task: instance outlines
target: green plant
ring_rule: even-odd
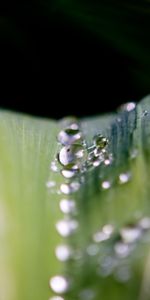
[[[52,298],[53,292],[49,287],[49,279],[57,275],[63,275],[70,287],[64,298],[69,300],[132,299],[146,300],[150,299],[149,283],[149,251],[150,229],[149,183],[150,115],[150,100],[149,96],[136,106],[133,102],[123,107],[121,113],[82,119],[78,121],[73,118],[66,118],[58,122],[39,119],[4,111],[0,112],[0,300],[7,300],[42,300]],[[63,252],[57,251],[58,260],[55,255],[56,246],[66,243],[70,258],[64,262]],[[57,223],[61,220],[73,221],[71,227],[63,227],[63,223]],[[69,128],[66,135],[73,140],[63,148],[68,143],[64,138],[65,127]],[[63,197],[66,201],[73,200],[71,206],[63,202],[60,208],[60,202]],[[59,173],[64,168],[66,173]],[[50,282],[53,290],[55,285]],[[73,175],[76,177],[65,179]]]

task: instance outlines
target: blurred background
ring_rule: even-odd
[[[0,89],[0,106],[6,108],[41,116],[59,118],[69,114],[80,116],[98,114],[116,109],[121,103],[129,101],[138,101],[150,92],[150,48],[149,44],[150,34],[150,0],[120,0],[39,0],[27,0],[13,1],[5,0],[0,6],[0,68],[1,72]]]

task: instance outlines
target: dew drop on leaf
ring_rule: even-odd
[[[52,277],[49,282],[51,289],[56,293],[60,294],[64,293],[68,290],[69,286],[69,283],[67,279],[63,276],[58,275],[53,277]]]

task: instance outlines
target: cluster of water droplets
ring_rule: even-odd
[[[51,164],[51,170],[54,172],[60,172],[63,178],[63,183],[60,184],[59,193],[62,196],[59,203],[59,207],[64,217],[56,223],[56,229],[60,236],[66,239],[76,233],[79,228],[77,205],[74,195],[78,192],[84,183],[85,175],[88,170],[102,166],[107,168],[113,164],[114,159],[112,154],[109,149],[109,139],[102,134],[98,134],[93,138],[91,146],[87,146],[77,121],[70,121],[65,128],[60,131],[57,138],[60,148],[56,158]],[[96,276],[101,277],[114,276],[115,279],[121,282],[127,282],[130,278],[132,274],[128,258],[133,254],[138,242],[144,240],[147,233],[150,235],[150,218],[143,216],[138,222],[121,227],[119,231],[111,224],[106,224],[92,235],[89,243],[82,253],[74,249],[66,242],[56,247],[55,254],[58,260],[62,262],[67,262],[72,259],[81,259],[85,256],[95,258],[95,270]],[[57,295],[48,300],[65,300],[65,294],[70,290],[73,282],[71,279],[61,275],[56,275],[50,279],[50,287]],[[128,169],[117,175],[114,182],[107,178],[100,181],[100,189],[107,190],[111,188],[113,183],[121,185],[127,184],[132,178],[132,174]],[[80,291],[77,299],[86,300],[95,299],[95,294],[94,290],[88,287]],[[121,106],[121,111],[125,111],[129,113],[136,108],[134,101]],[[131,159],[135,159],[138,154],[137,150],[133,149],[130,156]],[[51,188],[55,187],[55,181],[47,182],[47,187]],[[121,118],[118,117],[118,122],[121,122]],[[148,112],[144,112],[143,115],[146,116]],[[109,242],[110,247],[107,246]]]

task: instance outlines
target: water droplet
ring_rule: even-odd
[[[103,181],[101,185],[104,190],[106,190],[112,187],[111,186],[111,185],[110,181]]]
[[[98,271],[98,275],[103,276],[101,277],[106,277],[112,274],[117,264],[117,262],[114,258],[110,256],[106,256],[106,258],[105,256],[101,262],[101,267]]]
[[[56,182],[54,181],[48,181],[46,184],[47,189],[48,188],[51,188],[55,186],[56,186]]]
[[[64,177],[68,179],[73,177],[78,173],[78,169],[72,169],[74,168],[70,169],[63,169],[61,172]]]
[[[76,212],[76,205],[74,200],[62,199],[60,202],[60,208],[63,213],[67,214]]]
[[[65,299],[59,296],[55,296],[48,299],[51,300],[63,300]]]
[[[142,113],[142,117],[144,117],[148,115],[148,111],[146,110],[145,109]]]
[[[71,164],[77,164],[81,165],[81,162],[86,159],[87,156],[86,155],[85,150],[82,145],[75,144],[68,146],[64,146],[60,151],[59,156],[58,154],[59,160],[59,161],[63,166],[67,166]]]
[[[138,150],[137,149],[133,149],[130,154],[130,159],[135,159],[138,155]]]
[[[122,105],[121,105],[120,109],[121,111],[125,111],[125,109],[128,113],[129,112],[135,109],[136,108],[136,104],[133,102],[128,102],[130,103],[126,103]]]
[[[122,242],[117,242],[114,247],[116,255],[118,256],[116,257],[123,258],[127,257],[130,253],[131,247],[130,249],[129,245]]]
[[[115,271],[114,275],[115,279],[120,282],[124,282],[124,283],[128,281],[129,281],[129,280],[131,277],[131,272],[128,266],[121,266]]]
[[[132,226],[128,225],[130,226],[127,226],[121,229],[120,232],[121,237],[125,243],[132,243],[134,242],[141,237],[141,233],[142,233],[140,228],[138,227]]]
[[[56,256],[59,260],[63,262],[69,260],[72,254],[72,252],[71,248],[67,245],[60,245],[56,248],[55,252]]]
[[[55,161],[52,161],[50,167],[50,169],[54,172],[58,172],[59,171],[57,165]]]
[[[90,244],[87,248],[86,251],[89,256],[94,256],[99,252],[99,248],[98,245],[94,244]]]
[[[58,141],[63,145],[70,145],[80,140],[81,140],[82,136],[82,135],[78,128],[76,129],[75,127],[75,129],[71,127],[69,128],[68,128],[59,132],[58,137]]]
[[[68,195],[74,193],[78,191],[80,187],[80,183],[78,182],[74,182],[66,184],[61,184],[60,189],[60,191],[64,194]]]
[[[121,173],[119,176],[119,182],[120,184],[124,184],[128,182],[129,182],[129,181],[131,178],[131,173],[127,172],[128,173]]]
[[[113,225],[109,224],[106,225],[102,228],[103,229],[97,232],[93,235],[93,240],[97,243],[104,241],[110,238],[114,230],[114,229]]]
[[[150,218],[149,217],[145,217],[141,219],[138,224],[143,230],[149,230],[150,228]]]
[[[70,219],[65,219],[67,220],[63,219],[65,220],[61,220],[56,223],[56,228],[58,232],[61,236],[66,237],[70,236],[71,234],[75,232],[78,227],[78,222],[76,220]]]
[[[79,294],[79,299],[84,300],[91,300],[95,298],[95,292],[91,289],[86,289],[82,290]]]
[[[101,135],[98,135],[94,137],[94,142],[95,146],[101,149],[105,148],[108,144],[108,139],[105,137]]]
[[[58,275],[53,277],[52,277],[49,282],[51,289],[56,293],[61,294],[66,292],[67,290],[68,292],[69,284],[68,280],[65,277]]]

